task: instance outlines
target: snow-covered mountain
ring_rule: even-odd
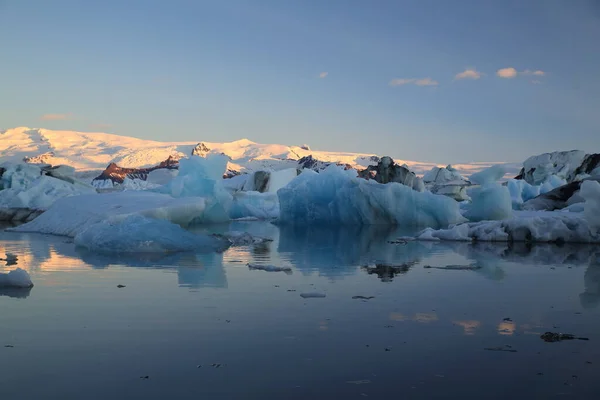
[[[122,167],[137,168],[154,166],[171,156],[178,158],[188,156],[195,150],[202,153],[211,152],[223,153],[231,158],[228,168],[238,171],[268,169],[277,170],[297,165],[296,160],[312,155],[315,160],[345,164],[361,169],[377,162],[374,154],[334,152],[311,150],[307,145],[293,146],[277,144],[259,144],[246,139],[223,143],[204,142],[200,140],[192,142],[161,142],[103,133],[90,133],[20,127],[0,131],[0,162],[9,161],[20,161],[26,158],[30,162],[70,165],[81,171],[96,171],[105,169],[111,161]],[[400,165],[405,164],[417,174],[421,175],[439,165],[434,163],[403,160],[391,151],[389,155]],[[467,176],[482,169],[498,163],[478,163],[454,164],[455,169],[460,173]],[[518,172],[520,165],[510,165],[510,173],[514,175]]]

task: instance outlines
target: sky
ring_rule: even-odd
[[[111,133],[161,141],[229,141],[246,138],[259,143],[308,144],[312,149],[387,154],[404,159],[448,163],[480,161],[519,162],[534,154],[558,150],[580,149],[600,153],[600,0],[413,0],[253,0],[0,0],[0,130],[20,126]]]

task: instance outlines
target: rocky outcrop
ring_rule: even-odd
[[[600,178],[589,178],[582,181],[574,181],[543,194],[536,197],[523,203],[523,210],[543,210],[550,211],[562,209],[564,208],[584,201],[578,195],[582,182],[586,180],[595,180],[600,182]]]
[[[126,168],[120,167],[115,163],[110,163],[106,169],[97,177],[92,181],[101,181],[110,180],[114,183],[122,184],[125,178],[146,180],[149,173],[154,170],[162,168],[171,169],[177,169],[179,166],[179,161],[171,156],[169,158],[158,165],[154,167],[146,168]]]
[[[315,158],[311,155],[308,155],[299,159],[297,162],[297,169],[310,169],[318,172],[330,166],[331,165],[335,165],[342,166],[346,169],[353,169],[349,164],[334,163],[322,161]]]
[[[417,191],[424,191],[424,182],[405,166],[401,166],[395,163],[391,157],[386,156],[381,158],[377,165],[367,167],[365,170],[359,171],[358,175],[365,179],[373,179],[379,183],[385,184],[393,182],[399,183],[412,188]]]
[[[522,179],[532,185],[539,185],[543,183],[551,176],[556,176],[567,181],[568,183],[580,180],[591,175],[600,174],[600,154],[585,154],[585,152],[578,150],[566,151],[546,153],[528,158],[523,164],[523,167],[515,179]]]
[[[46,164],[55,156],[54,152],[46,152],[48,153],[41,154],[37,156],[25,157],[23,158],[23,162],[27,163],[36,164]]]
[[[199,142],[192,151],[191,154],[193,156],[197,156],[204,157],[211,151],[203,142]]]

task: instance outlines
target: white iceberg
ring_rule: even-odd
[[[102,194],[77,196],[60,199],[47,211],[32,221],[11,229],[16,231],[27,232],[34,232],[74,237],[90,226],[110,219],[114,220],[123,219],[130,215],[141,215],[148,218],[161,219],[185,227],[191,225],[197,220],[203,220],[207,218],[204,214],[207,212],[205,200],[201,198],[174,198],[168,195],[144,191],[127,191]]]
[[[26,288],[31,288],[33,285],[30,275],[24,270],[20,268],[14,270],[7,273],[0,273],[0,287]]]
[[[506,167],[502,165],[495,165],[474,174],[470,175],[469,179],[472,183],[476,184],[483,185],[496,182],[503,178],[507,171]]]
[[[584,207],[584,216],[590,226],[597,231],[600,230],[600,185],[597,181],[585,180],[581,185],[579,195],[585,200]]]
[[[254,191],[247,192],[243,191],[234,193],[230,211],[230,218],[233,219],[249,218],[264,219],[275,219],[279,217],[280,211],[279,199],[276,193],[261,193]]]
[[[571,181],[574,176],[577,169],[582,163],[586,155],[584,151],[576,150],[571,151],[566,151],[547,153],[528,158],[523,164],[522,176],[524,180],[533,185],[540,185],[547,181],[550,177],[555,176],[562,180]]]
[[[229,246],[229,240],[222,238],[192,233],[168,221],[148,218],[141,215],[129,215],[123,218],[111,219],[89,226],[77,234],[74,239],[75,244],[95,252],[104,253],[162,253],[192,251],[223,251]]]
[[[373,180],[358,179],[356,170],[345,170],[333,165],[318,173],[310,170],[306,170],[286,186],[278,191],[280,210],[279,222],[283,224],[296,224],[300,225],[321,224],[361,225],[378,224],[430,227],[443,227],[464,221],[457,202],[447,197],[425,192],[417,192],[408,187],[398,183],[379,184]]]
[[[492,220],[500,220],[512,217],[512,202],[510,193],[508,188],[497,183],[488,183],[486,185],[472,189],[471,194],[472,202],[464,215],[471,221]]]

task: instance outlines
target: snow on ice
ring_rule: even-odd
[[[0,287],[28,288],[32,288],[33,284],[29,274],[25,270],[18,268],[14,270],[7,273],[0,273]]]

